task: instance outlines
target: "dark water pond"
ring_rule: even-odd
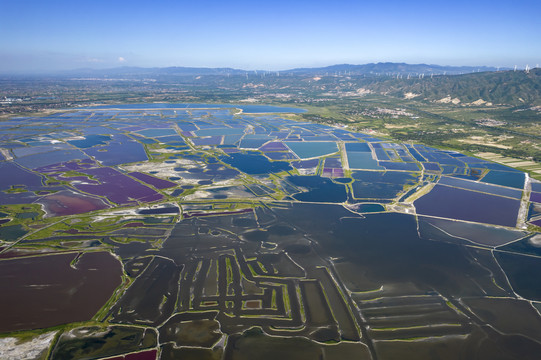
[[[541,256],[541,234],[534,234],[523,239],[519,241],[513,242],[507,245],[503,246],[498,249],[502,250],[522,254],[529,254],[539,256]]]
[[[282,219],[305,231],[322,246],[326,254],[347,259],[361,267],[368,278],[377,283],[388,282],[412,282],[428,290],[432,288],[443,294],[457,296],[468,293],[482,296],[483,292],[472,279],[483,279],[491,274],[485,268],[473,261],[468,249],[459,245],[421,239],[418,234],[416,218],[412,215],[393,213],[365,214],[361,217],[354,216],[339,205],[306,204],[296,204],[287,209],[274,209]],[[484,290],[488,293],[500,293],[500,289],[490,281],[483,280]],[[492,261],[489,254],[486,261]],[[492,262],[490,266],[498,266]]]
[[[413,173],[390,171],[385,172],[371,171],[353,171],[352,176],[355,180],[351,186],[353,190],[353,196],[357,199],[393,199],[404,189],[404,185],[411,185],[415,184],[419,176]]]
[[[528,299],[539,301],[541,301],[541,279],[539,275],[541,272],[541,258],[500,252],[496,252],[495,255],[502,267],[505,271],[515,291],[522,296]]]
[[[14,241],[21,237],[22,236],[28,233],[28,231],[24,229],[25,228],[21,225],[2,225],[4,226],[0,226],[0,239],[4,240],[5,241]],[[10,219],[1,219],[3,220],[7,220],[6,223],[10,221]]]
[[[107,252],[84,253],[71,267],[70,263],[75,260],[77,253],[13,259],[0,261],[0,286],[10,291],[4,291],[0,301],[1,309],[11,309],[3,313],[3,317],[0,323],[0,331],[5,332],[19,330],[44,328],[67,323],[90,320],[109,298],[116,287],[120,285],[121,281],[122,268],[118,260]]]
[[[499,246],[521,238],[528,234],[523,231],[513,230],[480,224],[463,222],[461,221],[423,217],[419,216],[419,231],[422,238],[432,239],[440,237],[444,238],[448,235],[454,237],[456,242],[467,244],[463,239],[482,245],[493,246]]]

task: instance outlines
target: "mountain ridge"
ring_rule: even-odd
[[[221,75],[240,75],[262,73],[304,75],[365,75],[369,76],[386,75],[390,76],[427,75],[455,75],[479,72],[491,72],[501,70],[509,70],[509,68],[501,68],[486,66],[453,66],[430,64],[414,64],[386,62],[363,64],[337,64],[321,67],[307,67],[288,69],[276,71],[262,70],[246,70],[227,67],[183,67],[179,66],[165,67],[145,67],[127,66],[103,69],[83,68],[49,73],[43,75],[72,76],[102,76],[106,77],[115,76],[156,76],[165,75],[188,76]]]

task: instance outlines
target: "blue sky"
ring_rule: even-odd
[[[541,0],[513,1],[462,1],[352,1],[348,0],[278,1],[161,1],[43,0],[15,0],[0,2],[0,72],[31,72],[92,67],[103,68],[122,66],[193,66],[277,70],[298,67],[324,66],[341,63],[398,62],[450,65],[534,66],[541,62]]]

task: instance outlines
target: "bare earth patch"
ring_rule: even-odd
[[[0,338],[0,358],[6,360],[20,360],[41,359],[45,358],[47,351],[51,344],[57,332],[53,331],[54,332],[45,333],[27,341],[21,341],[15,337]]]

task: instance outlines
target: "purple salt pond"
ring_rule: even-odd
[[[541,227],[541,219],[533,221],[530,221],[531,224],[537,226]]]
[[[344,172],[342,168],[324,168],[322,174],[323,177],[332,177],[334,178],[339,177],[343,177],[344,176]]]
[[[532,192],[530,196],[530,201],[532,202],[541,203],[541,193]]]
[[[157,189],[164,189],[176,186],[177,184],[173,182],[158,178],[143,173],[137,172],[131,172],[133,173],[129,173],[129,175],[148,184],[153,186]]]
[[[319,163],[319,159],[312,159],[310,160],[299,161],[293,162],[291,164],[292,166],[298,169],[302,169],[313,168],[317,167]]]
[[[73,191],[65,190],[44,197],[36,202],[43,205],[48,217],[53,216],[62,216],[78,214],[90,212],[92,211],[105,209],[110,207],[101,199],[78,193]]]
[[[341,160],[338,158],[329,158],[325,160],[325,167],[332,168],[341,168],[342,166]]]
[[[115,203],[123,205],[134,204],[137,202],[150,202],[160,200],[164,197],[150,188],[112,168],[103,167],[103,168],[86,169],[80,172],[90,175],[102,183],[98,185],[84,184],[73,184],[77,189],[92,194],[105,197]]]

